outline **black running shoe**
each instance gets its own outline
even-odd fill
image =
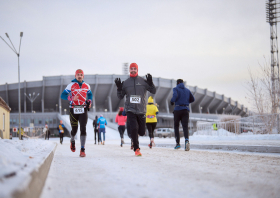
[[[74,152],[76,151],[75,145],[75,141],[71,141],[70,146],[71,151]]]

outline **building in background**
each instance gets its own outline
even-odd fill
[[[3,99],[4,98],[0,97],[0,137],[3,139],[9,139],[10,137],[10,113],[11,109]]]

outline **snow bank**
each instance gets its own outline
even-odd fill
[[[52,152],[56,145],[56,143],[42,140],[38,139],[21,140],[13,140],[1,139],[0,142],[0,197],[10,197],[12,192],[16,190],[20,190],[26,188],[32,178],[31,179],[31,174],[34,170],[38,170],[44,161],[48,156]]]

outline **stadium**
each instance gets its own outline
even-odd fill
[[[74,75],[68,75],[66,76],[44,76],[41,81],[25,81],[20,83],[21,103],[21,125],[26,128],[32,123],[36,126],[43,126],[47,123],[55,135],[56,131],[58,120],[63,119],[68,112],[68,102],[60,98],[60,95],[69,83],[74,79]],[[248,109],[241,104],[224,95],[194,86],[189,85],[185,82],[186,87],[194,94],[195,102],[190,105],[190,121],[189,125],[190,131],[195,130],[197,121],[218,121],[224,116],[229,114],[242,117],[247,116]],[[117,96],[117,88],[114,82],[114,78],[119,78],[123,81],[130,77],[127,75],[85,75],[84,79],[91,87],[93,95],[93,107],[89,113],[89,118],[92,119],[97,115],[102,114],[106,117],[114,129],[114,118],[120,106],[124,106],[124,100],[119,100]],[[173,106],[170,105],[170,100],[172,96],[172,90],[176,85],[176,80],[172,79],[158,78],[154,77],[153,81],[156,88],[156,94],[151,94],[147,92],[147,98],[152,95],[158,106],[159,111],[157,127],[173,127]],[[18,91],[18,83],[6,84],[0,85],[0,96],[4,99],[11,109],[10,120],[10,128],[17,127],[19,122]],[[27,96],[32,97],[35,99],[32,103]],[[66,126],[67,130],[71,130],[70,126]]]

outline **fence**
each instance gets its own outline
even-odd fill
[[[196,134],[199,135],[238,135],[243,133],[260,134],[279,134],[280,132],[279,118],[280,114],[268,114],[264,115],[256,115],[233,120],[215,122],[199,123],[197,125],[197,130]],[[212,124],[216,124],[216,129],[215,131]]]
[[[22,135],[28,138],[42,138],[45,134],[43,132],[44,127],[25,127],[24,130],[24,134]]]

